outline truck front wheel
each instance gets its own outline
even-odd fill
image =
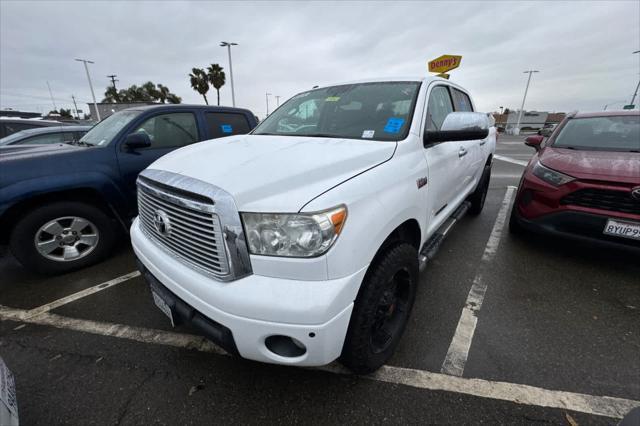
[[[476,189],[467,199],[471,202],[471,206],[469,209],[469,214],[476,216],[480,214],[484,206],[489,186],[491,174],[491,165],[489,165],[484,167],[483,173]]]
[[[76,202],[56,202],[39,207],[27,213],[16,225],[10,237],[10,249],[19,262],[28,269],[45,274],[58,274],[87,266],[97,262],[106,256],[113,247],[117,230],[111,218],[98,208],[84,203]]]
[[[359,374],[366,374],[377,370],[390,358],[400,340],[409,317],[415,298],[419,274],[418,267],[418,255],[416,249],[410,244],[402,243],[388,248],[376,261],[366,275],[359,294],[356,300],[340,360],[346,367]]]

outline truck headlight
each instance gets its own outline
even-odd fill
[[[331,247],[338,237],[346,220],[347,212],[346,207],[342,206],[321,212],[293,214],[254,213],[241,213],[246,232],[249,249],[252,254],[291,257],[315,257],[323,254]]]
[[[562,173],[546,167],[538,161],[534,166],[532,170],[533,174],[544,181],[556,187],[567,183],[576,179],[571,176]]]

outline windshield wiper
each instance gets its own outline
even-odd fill
[[[342,136],[334,134],[312,133],[314,134],[297,134],[297,136],[314,137],[337,138],[343,137]]]
[[[67,144],[80,146],[91,147],[92,147],[96,145],[80,140],[75,141],[67,142]]]

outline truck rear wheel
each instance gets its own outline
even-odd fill
[[[402,335],[409,317],[415,298],[418,279],[418,254],[414,247],[406,243],[401,243],[386,250],[367,273],[354,307],[340,360],[346,367],[359,374],[366,374],[377,370],[391,357]]]
[[[113,247],[117,230],[111,218],[98,208],[84,203],[76,202],[59,202],[45,205],[27,213],[16,225],[10,237],[10,249],[19,262],[28,269],[45,274],[58,274],[81,268],[95,263],[104,258]]]

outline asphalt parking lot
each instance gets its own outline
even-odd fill
[[[502,423],[611,424],[632,406],[640,406],[640,265],[638,253],[595,248],[542,236],[514,237],[508,233],[506,223],[515,186],[533,150],[523,145],[521,137],[500,136],[486,208],[478,218],[466,217],[457,225],[423,273],[413,314],[400,346],[388,366],[369,377],[353,376],[335,365],[322,369],[303,369],[266,365],[231,357],[183,327],[174,328],[154,305],[147,287],[135,271],[131,250],[125,240],[111,260],[84,270],[56,277],[42,277],[27,272],[6,252],[0,259],[0,353],[16,376],[21,424],[144,424],[272,423]]]

